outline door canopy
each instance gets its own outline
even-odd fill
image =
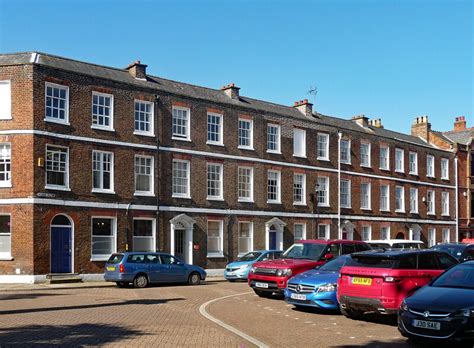
[[[283,229],[287,224],[278,218],[276,216],[265,223],[266,226],[269,227],[274,226]]]
[[[181,214],[174,217],[174,218],[170,220],[170,224],[174,225],[175,229],[192,229],[194,224],[197,222],[186,214]]]

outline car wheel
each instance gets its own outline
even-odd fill
[[[341,313],[346,317],[348,318],[355,319],[359,319],[363,314],[363,312],[362,311],[347,309],[340,308]]]
[[[194,272],[190,274],[188,278],[188,284],[191,285],[199,285],[201,281],[201,278],[199,274],[200,273]]]
[[[117,287],[122,288],[127,287],[128,285],[128,283],[126,282],[116,282]]]
[[[134,287],[139,288],[145,288],[149,283],[147,276],[143,274],[139,274],[134,278],[133,283]]]
[[[260,297],[268,298],[271,297],[271,293],[269,292],[264,291],[260,290],[254,289],[254,292]]]

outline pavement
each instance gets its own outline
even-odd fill
[[[153,286],[144,289],[118,288],[114,284],[102,282],[69,284],[12,284],[0,286],[0,346],[99,346],[221,347],[321,347],[399,347],[412,346],[398,332],[393,322],[376,319],[365,321],[350,320],[337,313],[317,313],[310,311],[297,311],[279,298],[267,299],[256,297],[246,283],[230,283],[213,279],[198,286],[176,285]]]

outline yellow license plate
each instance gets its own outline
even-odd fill
[[[115,266],[108,266],[107,269],[109,271],[115,271]]]
[[[361,285],[371,286],[372,280],[371,278],[353,277],[352,280],[352,284]]]

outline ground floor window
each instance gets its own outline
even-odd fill
[[[306,239],[306,225],[302,223],[296,223],[294,226],[294,242],[298,242],[298,241]]]
[[[0,259],[6,258],[10,258],[11,256],[11,219],[10,215],[0,215]]]
[[[381,238],[382,240],[386,240],[390,239],[390,227],[382,227],[381,230]]]
[[[449,243],[450,241],[450,229],[448,228],[444,228],[442,231],[442,242],[445,243]]]
[[[239,256],[244,254],[253,250],[253,223],[249,222],[239,222],[239,233],[238,248],[238,252]]]
[[[431,247],[435,245],[436,243],[436,230],[433,228],[429,228],[428,231],[428,247]]]
[[[208,220],[207,227],[207,257],[223,257],[223,220]]]
[[[133,251],[155,251],[155,219],[149,218],[135,218],[133,221]]]
[[[362,229],[362,233],[361,233],[363,242],[364,241],[368,241],[372,239],[372,235],[371,226],[363,226]]]
[[[110,255],[116,251],[116,222],[115,218],[103,217],[92,217],[92,236],[91,259],[94,261],[104,261],[108,259]]]
[[[329,228],[330,226],[326,224],[319,224],[318,227],[318,239],[326,240],[330,239],[329,231],[331,230]]]

